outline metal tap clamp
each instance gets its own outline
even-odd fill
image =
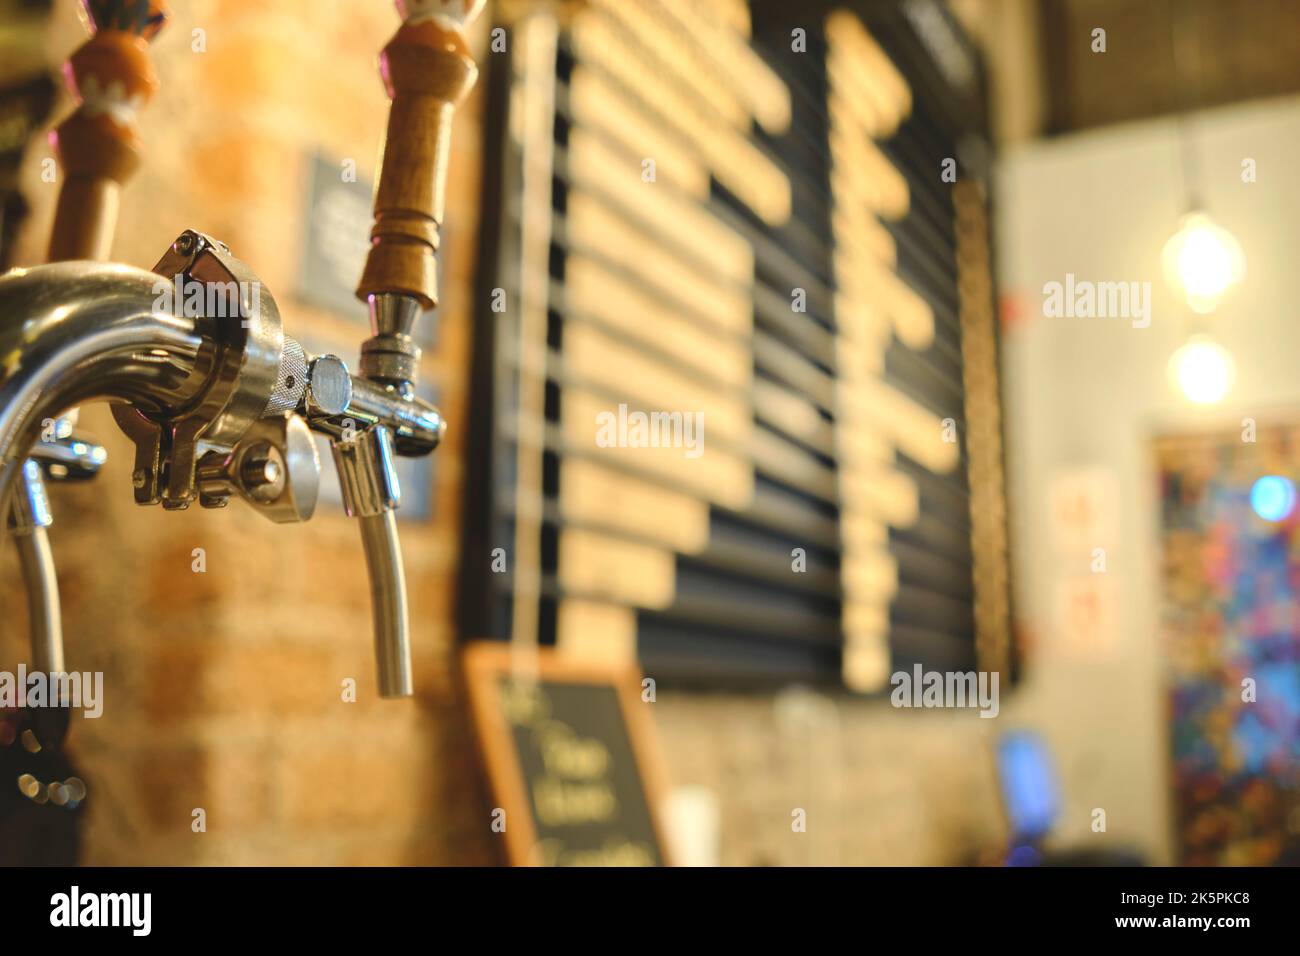
[[[150,409],[139,404],[114,406],[115,420],[138,447],[132,479],[138,504],[162,503],[165,509],[185,509],[197,498],[204,507],[224,507],[231,491],[238,491],[257,504],[264,496],[250,496],[238,473],[225,468],[244,456],[236,447],[267,416],[282,415],[296,409],[307,386],[307,358],[298,343],[284,335],[276,302],[258,279],[223,243],[195,231],[186,231],[152,270],[165,278],[158,285],[164,311],[193,319],[203,342],[186,380],[199,397],[183,406]],[[304,468],[318,472],[320,464],[298,456]],[[301,508],[277,511],[282,516]],[[309,494],[314,507],[314,488]]]

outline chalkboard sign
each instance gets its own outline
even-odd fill
[[[511,865],[562,866],[660,866],[669,864],[657,808],[663,790],[647,707],[653,706],[641,700],[638,673],[632,669],[568,661],[547,649],[512,657],[509,647],[487,642],[467,645],[464,658],[470,705],[496,805],[492,826],[502,836]]]

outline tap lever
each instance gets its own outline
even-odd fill
[[[373,295],[392,293],[416,299],[422,309],[432,308],[437,301],[435,259],[444,209],[446,175],[453,111],[478,78],[462,32],[469,18],[477,14],[483,3],[476,2],[460,22],[430,14],[429,7],[466,7],[463,2],[398,2],[405,21],[381,53],[380,70],[392,102],[375,199],[375,221],[371,234],[372,244],[356,294],[364,303]]]
[[[373,516],[395,509],[400,504],[400,487],[394,464],[394,450],[391,432],[387,427],[381,425],[355,433],[351,438],[334,439],[331,445],[339,477],[345,509],[350,516]]]
[[[477,68],[464,39],[464,30],[483,7],[483,0],[398,0],[397,7],[405,21],[381,53],[380,71],[392,102],[376,190],[371,245],[356,294],[370,309],[372,336],[362,345],[361,372],[368,379],[395,384],[407,392],[417,376],[420,352],[411,336],[420,312],[434,308],[438,300],[435,256],[439,248],[454,109],[477,81]]]

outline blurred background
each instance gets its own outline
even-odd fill
[[[455,119],[437,310],[423,326],[424,379],[450,424],[433,458],[404,464],[402,530],[410,589],[417,700],[397,703],[375,698],[367,588],[355,530],[330,491],[310,524],[275,527],[243,508],[165,513],[130,501],[131,449],[103,405],[83,409],[82,423],[110,452],[97,482],[54,487],[54,527],[70,668],[105,672],[104,717],[73,720],[65,751],[87,792],[75,808],[40,806],[42,827],[80,827],[78,858],[87,864],[489,864],[503,860],[457,663],[464,641],[535,638],[574,662],[635,664],[656,683],[653,724],[667,774],[662,811],[676,862],[733,865],[1137,863],[1267,865],[1294,861],[1300,838],[1300,558],[1294,481],[1300,466],[1300,383],[1292,364],[1292,215],[1300,193],[1288,161],[1300,147],[1300,7],[1278,0],[1242,5],[1200,0],[901,0],[892,3],[648,0],[530,3],[490,0],[470,39],[482,75]],[[368,323],[353,295],[371,219],[371,187],[388,106],[375,59],[400,22],[390,5],[274,0],[178,0],[151,49],[161,89],[139,116],[146,161],[124,191],[114,259],[149,268],[186,227],[221,238],[263,280],[306,349],[354,358]],[[59,182],[46,132],[74,107],[57,71],[88,34],[72,0],[0,0],[0,179],[4,267],[43,261]],[[997,672],[999,711],[892,706],[893,673]],[[700,451],[604,441],[594,425],[621,409],[703,415]],[[13,549],[0,553],[0,669],[27,659],[27,627]],[[0,830],[36,811],[5,783]],[[529,351],[548,357],[540,389],[519,373]],[[523,431],[544,434],[544,453],[530,462]],[[338,702],[346,678],[357,680],[357,703]]]

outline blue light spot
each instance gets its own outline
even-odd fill
[[[1037,849],[1030,845],[1020,845],[1011,849],[1006,860],[1006,865],[1010,867],[1035,867],[1040,865],[1042,861],[1042,855]]]
[[[1257,480],[1252,487],[1250,497],[1252,508],[1258,516],[1268,521],[1281,521],[1290,515],[1295,507],[1297,494],[1294,483],[1289,479],[1278,476],[1265,476]]]

